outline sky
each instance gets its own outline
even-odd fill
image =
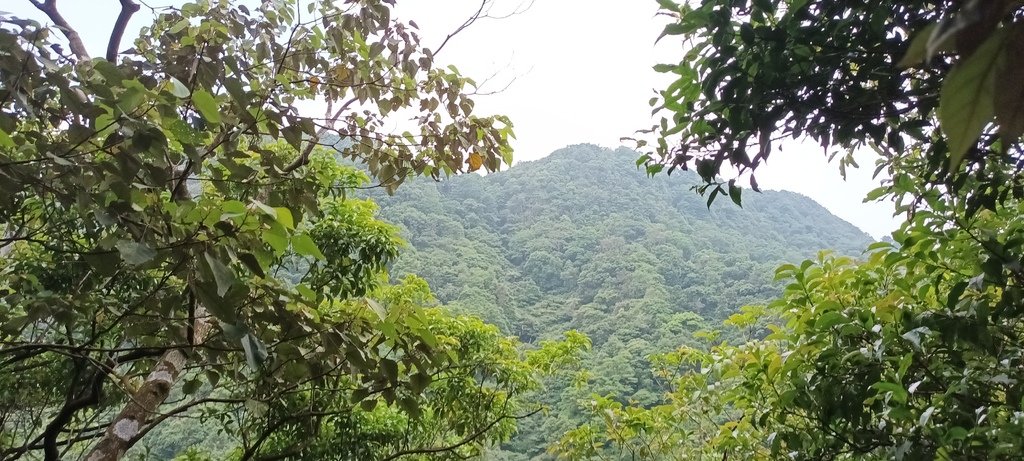
[[[658,88],[663,88],[671,81],[651,69],[655,63],[678,61],[682,55],[680,42],[666,39],[656,46],[655,41],[665,21],[656,15],[656,0],[535,0],[529,5],[520,0],[491,0],[490,13],[498,17],[519,10],[518,14],[499,19],[482,19],[452,38],[435,58],[442,65],[454,64],[465,75],[484,82],[481,93],[497,92],[476,97],[475,114],[506,114],[514,122],[517,139],[513,141],[516,162],[539,159],[560,148],[577,143],[590,143],[612,148],[630,143],[619,140],[655,123],[648,102]],[[870,151],[856,154],[862,168],[850,170],[844,182],[835,163],[829,164],[820,146],[794,141],[784,144],[756,174],[761,189],[787,190],[806,195],[878,239],[898,227],[891,203],[862,203],[867,192],[877,187],[879,179],[872,179],[874,156]],[[435,48],[480,6],[480,0],[399,0],[393,18],[416,21],[425,46]],[[57,3],[65,18],[78,30],[91,54],[101,56],[119,8],[118,0],[62,0]],[[47,22],[27,0],[3,0],[0,10]],[[132,19],[125,40],[152,20],[151,11],[145,7]],[[152,7],[183,3],[170,0],[145,0]],[[734,206],[726,201],[712,206]]]

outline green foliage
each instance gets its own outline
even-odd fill
[[[467,175],[441,182],[411,181],[392,196],[377,194],[382,218],[395,224],[410,247],[391,265],[392,274],[415,273],[429,281],[439,299],[453,310],[474,314],[529,343],[538,344],[561,337],[563,330],[576,329],[590,337],[594,348],[585,361],[586,377],[565,375],[550,379],[538,398],[550,406],[549,417],[521,420],[518,434],[502,447],[503,453],[545,458],[545,449],[565,432],[591,420],[589,412],[578,403],[591,401],[590,394],[613,395],[612,401],[627,405],[631,400],[644,407],[657,404],[667,389],[667,380],[653,374],[648,356],[685,345],[698,345],[693,333],[714,327],[734,313],[738,304],[768,303],[782,286],[772,281],[772,270],[784,261],[806,258],[822,247],[842,248],[846,254],[856,254],[872,240],[848,223],[842,222],[809,199],[791,193],[769,192],[744,198],[744,208],[706,208],[704,201],[686,190],[697,178],[648,178],[632,163],[637,153],[624,149],[613,151],[582,144],[560,150],[543,159],[482,177]],[[763,321],[750,334],[765,334]],[[740,334],[727,329],[725,336],[736,339]]]
[[[1011,147],[1024,131],[1020,81],[1024,31],[1018,19],[1021,5],[1015,1],[917,2],[889,1],[870,3],[810,0],[658,2],[664,14],[672,18],[660,40],[687,40],[686,54],[676,63],[658,64],[654,69],[675,79],[650,102],[661,122],[645,132],[656,136],[656,142],[639,160],[650,174],[691,168],[701,176],[700,193],[710,192],[709,204],[720,194],[739,200],[735,179],[723,180],[718,176],[730,170],[749,175],[751,188],[757,189],[754,171],[780,148],[780,141],[808,137],[821,145],[826,155],[843,155],[839,163],[840,172],[853,165],[852,151],[869,146],[884,156],[878,170],[886,168],[893,157],[916,151],[934,175],[924,178],[927,185],[962,187],[961,170],[982,179],[986,188],[973,189],[970,198],[979,207],[992,208],[992,190],[1010,181],[1020,182],[1012,168],[1020,159]],[[637,147],[645,148],[649,142],[641,136]],[[1024,190],[1014,189],[1014,198],[1024,197]]]
[[[588,459],[610,446],[649,459],[681,458],[702,455],[766,459],[1015,459],[1020,451],[1024,391],[1019,359],[1023,346],[1019,340],[1022,294],[1019,265],[1011,262],[1019,258],[1020,207],[1016,205],[983,214],[968,226],[941,230],[935,226],[963,210],[951,210],[952,215],[921,213],[895,236],[901,247],[880,244],[861,262],[824,253],[817,260],[780,267],[776,275],[789,283],[782,297],[769,305],[765,314],[738,316],[731,322],[742,328],[762,316],[784,321],[762,340],[735,345],[718,344],[706,352],[690,347],[653,359],[676,386],[666,403],[650,409],[624,407],[611,400],[594,398],[593,411],[608,414],[603,425],[582,427],[566,435],[557,449],[571,459]]]
[[[690,60],[661,69],[682,75],[664,94],[666,110],[698,118],[678,117],[675,133],[663,123],[660,136],[682,135],[697,150],[720,145],[695,162],[709,188],[726,158],[736,167],[752,169],[768,155],[771,136],[812,136],[826,147],[874,146],[882,155],[878,170],[888,169],[893,179],[869,195],[868,200],[891,198],[908,218],[890,243],[872,244],[860,260],[825,252],[816,259],[778,267],[776,278],[787,283],[780,297],[763,307],[746,308],[725,322],[745,333],[744,341],[719,341],[715,334],[709,347],[688,346],[650,359],[673,387],[666,399],[653,406],[626,405],[596,395],[589,406],[598,421],[572,430],[552,450],[569,459],[842,459],[846,460],[919,459],[1017,459],[1024,439],[1024,380],[1020,365],[1024,283],[1018,126],[1019,92],[1006,88],[1019,74],[1019,1],[866,4],[809,1],[736,3],[711,1],[699,5],[659,2],[680,16],[665,32],[697,40]],[[760,153],[751,161],[727,156],[756,136],[762,136]],[[662,143],[660,160],[650,156],[643,160],[690,162],[686,149],[671,151]],[[894,60],[903,55],[901,66],[927,64],[904,75]],[[906,44],[907,30],[921,30],[915,40]],[[841,29],[839,43],[821,39]]]
[[[49,459],[82,454],[97,438],[105,459],[114,459],[170,417],[183,414],[219,421],[228,433],[240,438],[237,455],[243,459],[305,449],[322,418],[349,415],[370,393],[388,405],[389,417],[414,419],[428,411],[426,387],[465,357],[480,371],[486,354],[496,353],[485,372],[503,376],[491,391],[502,404],[491,407],[476,400],[480,419],[518,410],[511,402],[529,387],[528,371],[511,358],[512,346],[478,323],[435,329],[455,321],[423,310],[425,287],[414,282],[418,298],[386,285],[385,269],[401,245],[394,228],[375,219],[373,202],[346,198],[346,192],[372,179],[391,192],[410,175],[441,176],[480,169],[494,171],[511,162],[511,124],[503,117],[473,115],[472,82],[452,68],[434,68],[431,51],[420,46],[414,25],[392,19],[389,3],[372,0],[354,3],[276,1],[250,7],[229,2],[191,2],[159,14],[123,57],[115,40],[106,59],[90,58],[50,1],[33,3],[60,26],[49,30],[30,20],[0,17],[0,215],[0,415],[2,460],[40,454]],[[420,108],[412,123],[416,133],[390,133],[384,129],[396,111]],[[440,438],[491,436],[465,421],[466,427],[448,423]],[[298,113],[296,103],[317,99],[333,109],[325,118]],[[320,148],[324,135],[341,133],[350,141],[336,151]],[[370,176],[338,164],[341,157],[363,161]],[[442,338],[468,338],[482,334],[464,350]],[[64,33],[74,54],[64,55],[53,34]],[[23,388],[11,376],[31,377]],[[496,434],[508,433],[509,423],[504,419]],[[470,439],[460,450],[478,446]],[[122,2],[129,15],[134,2]]]

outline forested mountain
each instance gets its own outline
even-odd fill
[[[638,153],[622,147],[615,151],[591,145],[574,145],[555,152],[548,157],[485,176],[466,175],[439,182],[421,179],[404,185],[392,196],[374,192],[382,219],[397,225],[408,245],[390,271],[395,278],[410,272],[426,279],[440,301],[455,310],[478,315],[525,342],[558,338],[565,330],[578,329],[591,337],[594,348],[587,366],[592,375],[587,390],[561,389],[566,383],[549,385],[549,403],[558,408],[547,419],[539,417],[519,423],[523,433],[509,446],[516,451],[534,456],[576,423],[577,399],[592,392],[651,405],[664,394],[651,371],[646,356],[693,343],[694,332],[718,328],[723,320],[746,304],[764,303],[777,296],[780,286],[771,282],[777,265],[806,259],[824,248],[859,256],[872,238],[806,197],[794,193],[771,191],[744,194],[742,207],[716,202],[709,210],[704,200],[690,189],[700,179],[688,172],[651,178],[634,166]]]

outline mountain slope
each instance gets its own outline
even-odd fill
[[[507,171],[482,176],[467,175],[440,182],[418,180],[402,185],[394,196],[374,194],[383,219],[399,226],[409,246],[392,268],[393,277],[413,273],[427,279],[440,301],[456,310],[473,313],[528,342],[558,337],[564,330],[577,329],[591,336],[594,346],[588,365],[594,376],[585,394],[553,385],[548,399],[556,409],[554,418],[523,422],[523,434],[507,447],[527,458],[542,456],[544,445],[577,423],[575,399],[592,391],[653,404],[662,394],[646,360],[649,354],[668,351],[693,341],[694,331],[714,328],[744,305],[762,303],[776,296],[780,289],[771,282],[777,265],[804,260],[827,248],[855,256],[872,241],[869,236],[804,196],[788,192],[744,193],[742,209],[723,199],[708,209],[705,200],[690,189],[697,177],[688,173],[650,178],[634,166],[638,153],[622,148],[613,151],[589,144],[564,148],[538,161],[521,163]]]
[[[452,304],[467,298],[487,298],[491,307],[481,312],[512,333],[530,337],[536,332],[508,321],[520,317],[532,295],[556,295],[585,306],[597,299],[602,305],[643,298],[648,289],[664,288],[674,295],[673,310],[693,312],[716,319],[748,302],[762,299],[739,287],[732,287],[737,297],[703,296],[699,293],[720,284],[748,281],[758,286],[766,286],[776,265],[813,256],[819,249],[834,249],[854,255],[871,242],[870,236],[836,217],[809,198],[788,192],[745,193],[743,209],[721,201],[708,210],[703,199],[690,190],[695,178],[687,174],[648,178],[632,164],[637,154],[624,148],[614,151],[589,145],[578,145],[562,149],[541,160],[519,164],[510,170],[486,176],[466,175],[438,183],[420,180],[404,185],[393,197],[377,196],[383,218],[400,226],[410,246],[393,269],[398,273],[415,273],[429,280],[443,302]]]

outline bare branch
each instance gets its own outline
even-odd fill
[[[283,170],[285,173],[289,173],[302,166],[308,162],[308,158],[314,147],[319,144],[321,138],[326,134],[333,129],[337,121],[341,116],[358,98],[353,97],[344,103],[332,116],[328,114],[328,118],[325,122],[325,124],[316,134],[315,138],[308,141],[308,144],[300,156]],[[327,111],[330,112],[330,104]]]
[[[481,19],[505,19],[525,12],[531,8],[535,0],[524,0],[515,8],[509,13],[498,15],[490,15],[491,9],[495,0],[481,0],[481,3],[476,12],[474,13],[452,32],[448,34],[442,43],[433,52],[434,55],[438,54],[447,44],[451,39],[476,22]]]
[[[139,11],[140,5],[131,0],[120,0],[121,6],[121,10],[113,28],[108,43],[106,54],[107,61],[114,62],[118,54],[118,49],[128,23],[135,12]]]

